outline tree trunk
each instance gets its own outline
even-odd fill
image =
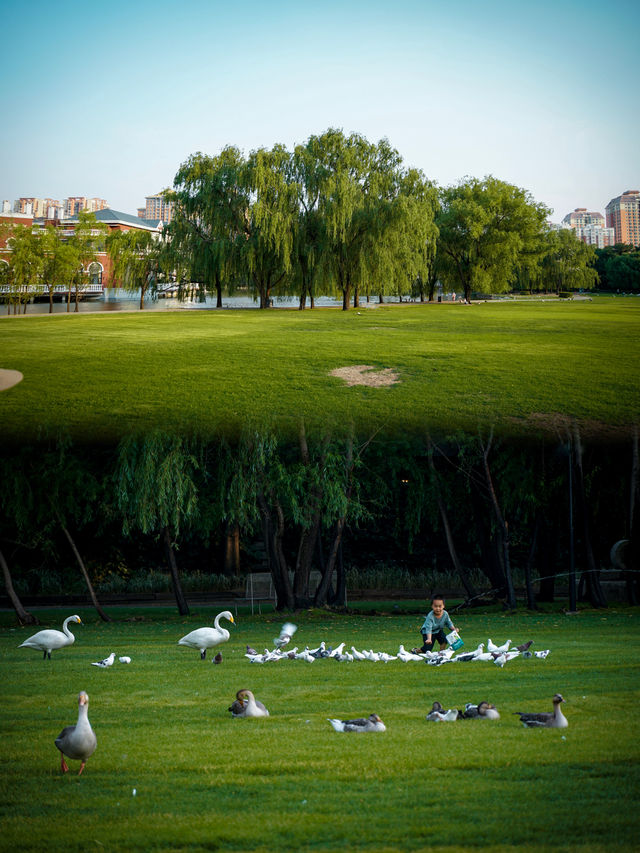
[[[217,308],[223,308],[222,295],[222,286],[220,276],[216,271],[215,278],[216,304]]]
[[[309,580],[321,522],[322,487],[318,483],[309,493],[308,504],[310,511],[310,521],[308,526],[302,529],[296,561],[293,589],[296,607],[309,607],[310,601]],[[302,463],[307,468],[311,466],[311,461],[306,436],[304,421],[301,420],[299,427],[299,446]],[[323,464],[324,456],[319,464]]]
[[[327,602],[327,596],[342,539],[345,522],[353,487],[354,460],[353,455],[353,440],[350,436],[347,444],[346,455],[346,497],[344,514],[338,518],[335,525],[333,541],[328,560],[315,596],[315,606],[324,606]]]
[[[271,495],[272,501],[268,502],[264,491],[260,491],[257,496],[258,504],[262,520],[263,534],[269,568],[272,577],[277,600],[276,605],[277,610],[294,609],[294,597],[285,556],[282,547],[282,537],[284,533],[284,515],[281,507],[275,496]]]
[[[577,477],[577,486],[576,490],[579,509],[582,520],[582,528],[585,552],[587,563],[587,572],[583,575],[586,585],[586,595],[592,606],[598,608],[607,606],[606,598],[602,589],[593,551],[585,492],[582,459],[583,453],[580,434],[578,428],[574,426],[573,435],[573,445],[575,465],[575,470]]]
[[[528,558],[525,565],[525,583],[527,606],[528,610],[537,610],[535,595],[532,579],[532,573],[537,546],[538,534],[540,523],[539,514],[536,514],[536,518]]]
[[[21,624],[29,625],[40,624],[38,619],[24,608],[14,588],[9,568],[7,563],[1,550],[0,551],[0,564],[4,581],[8,596],[15,611],[18,619]]]
[[[430,469],[432,473],[432,480],[435,490],[439,513],[442,521],[450,557],[455,570],[458,574],[466,592],[468,599],[475,598],[477,593],[471,582],[465,569],[459,559],[453,538],[444,501],[441,492],[440,485],[433,458],[433,446],[430,436],[427,440],[428,446],[428,461]]]
[[[486,447],[481,444],[485,477],[486,483],[500,534],[501,553],[505,578],[507,587],[507,604],[510,609],[515,609],[517,605],[511,572],[509,546],[510,544],[508,523],[504,519],[496,494],[488,462],[488,458],[493,438],[493,431],[491,429]]]
[[[239,527],[236,522],[228,524],[225,539],[224,572],[227,575],[237,575],[240,571],[240,542]]]
[[[174,593],[178,610],[181,615],[190,615],[190,610],[182,588],[180,576],[170,535],[169,528],[165,526],[163,534],[166,556],[171,575]]]
[[[61,517],[58,514],[58,519],[62,530],[73,552],[88,590],[92,603],[94,607],[103,621],[107,622],[111,621],[110,617],[105,613],[100,604],[81,556],[69,531],[62,521]]]

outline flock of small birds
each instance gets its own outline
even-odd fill
[[[396,659],[406,663],[412,661],[423,662],[433,666],[439,666],[450,663],[476,661],[489,661],[501,668],[508,662],[520,656],[527,658],[546,658],[551,650],[530,651],[533,640],[511,648],[511,639],[499,646],[488,639],[487,644],[481,643],[475,650],[456,654],[452,647],[443,650],[422,652],[415,648],[408,652],[402,643],[395,655],[370,649],[357,650],[353,645],[348,652],[345,648],[346,644],[342,642],[334,648],[323,641],[317,648],[311,649],[307,646],[300,651],[297,646],[290,650],[285,649],[297,627],[287,623],[283,628],[289,631],[274,640],[274,648],[259,652],[247,644],[245,656],[251,663],[260,664],[285,660],[300,660],[310,663],[320,659],[327,658],[341,662],[366,661],[387,663]]]
[[[550,650],[530,652],[533,640],[513,647],[510,640],[499,646],[488,639],[487,644],[481,643],[475,650],[456,654],[451,647],[443,650],[422,652],[415,648],[408,652],[401,644],[396,655],[364,649],[360,652],[353,645],[350,652],[345,650],[346,643],[328,647],[324,641],[315,648],[286,650],[298,628],[294,623],[286,622],[273,642],[273,649],[260,653],[247,644],[245,655],[251,663],[261,664],[283,660],[301,660],[311,663],[324,658],[345,662],[359,661],[384,662],[399,660],[403,662],[417,661],[436,666],[454,662],[489,661],[500,667],[519,656],[526,658],[546,658]],[[61,754],[61,771],[69,771],[64,757],[81,761],[79,776],[83,771],[87,760],[97,748],[97,740],[88,719],[89,696],[82,690],[78,696],[78,719],[75,725],[65,727],[54,742]],[[204,661],[207,650],[229,640],[229,632],[218,624],[222,617],[233,623],[235,619],[228,610],[216,615],[214,626],[197,629],[182,637],[177,643],[198,650]],[[495,705],[486,701],[475,704],[466,702],[464,710],[455,708],[445,709],[437,700],[425,719],[437,722],[446,722],[464,719],[500,719]],[[74,615],[65,619],[62,631],[48,629],[37,632],[19,646],[41,650],[45,659],[51,659],[51,651],[73,644],[75,639],[68,627],[70,622],[81,623],[80,616]],[[515,712],[525,727],[565,728],[569,725],[560,707],[564,700],[560,693],[553,696],[553,712]],[[242,718],[269,717],[269,712],[263,703],[256,699],[251,689],[243,688],[237,692],[234,700],[228,709],[232,716]],[[344,720],[329,717],[328,721],[336,732],[385,732],[386,726],[378,714],[372,713],[369,717]],[[112,668],[117,654],[112,651],[105,659],[90,664],[100,668]],[[121,664],[131,664],[131,657],[125,655],[117,657]],[[212,659],[213,664],[222,664],[222,654],[218,651]]]

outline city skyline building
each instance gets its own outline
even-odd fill
[[[631,245],[636,247],[640,246],[640,190],[627,190],[619,196],[612,199],[605,208],[607,226],[613,228],[615,232],[615,242]]]
[[[160,220],[167,225],[173,219],[174,204],[165,200],[163,192],[145,197],[145,208],[137,208],[137,214],[139,218],[149,220]]]

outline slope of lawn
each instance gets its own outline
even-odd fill
[[[451,664],[437,668],[423,664],[317,661],[253,665],[243,656],[246,644],[271,647],[282,617],[240,615],[223,650],[223,665],[215,666],[176,642],[187,631],[212,622],[215,611],[204,608],[186,619],[169,610],[113,610],[117,622],[99,623],[92,610],[79,610],[85,624],[73,626],[77,641],[45,662],[35,650],[16,648],[33,630],[15,627],[12,613],[0,613],[0,658],[2,667],[0,809],[2,849],[27,851],[97,849],[119,850],[386,851],[427,850],[624,851],[636,849],[640,823],[635,802],[640,789],[638,704],[640,700],[640,625],[638,609],[506,614],[461,611],[454,618],[469,649],[490,637],[496,642],[534,640],[534,649],[551,649],[547,659],[516,659],[501,669],[490,663]],[[417,642],[421,616],[350,615],[310,611],[297,615],[296,645],[345,644],[393,652]],[[76,721],[79,690],[90,693],[90,717],[99,745],[80,777],[76,761],[63,777],[54,740],[63,726]],[[496,703],[501,720],[430,723],[424,719],[434,699],[454,708],[485,699]],[[559,690],[564,696],[568,730],[525,730],[513,712],[551,709],[551,696]],[[351,735],[334,733],[326,718],[362,716],[377,711],[388,726],[385,734]],[[272,712],[268,719],[231,719],[227,709],[238,688],[250,687]],[[111,653],[131,655],[132,663],[103,670],[89,665]],[[67,611],[40,611],[45,626],[59,627]]]
[[[34,439],[45,429],[68,430],[73,437],[90,441],[115,440],[128,431],[156,426],[211,435],[234,432],[242,425],[270,425],[286,430],[303,416],[309,424],[354,424],[357,429],[405,430],[471,428],[490,423],[510,433],[558,429],[567,417],[581,422],[586,430],[608,437],[640,420],[637,367],[640,362],[640,299],[596,297],[593,302],[537,302],[380,306],[345,312],[333,309],[295,310],[194,311],[6,317],[0,319],[0,367],[21,371],[25,379],[0,395],[0,414],[5,438]],[[347,386],[342,379],[329,375],[333,369],[360,364],[395,371],[400,382],[386,387]]]

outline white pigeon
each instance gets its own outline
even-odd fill
[[[131,657],[127,656],[120,656],[118,661],[124,664],[128,664],[131,663]]]
[[[113,665],[115,658],[115,653],[112,652],[109,656],[101,661],[97,662],[93,662],[91,665],[103,668],[111,667]]]
[[[550,652],[549,648],[548,650],[534,651],[534,655],[538,658],[539,658],[543,659],[547,657]]]
[[[307,648],[301,652],[296,655],[296,659],[305,661],[306,662],[314,662],[316,659],[312,653]]]
[[[355,659],[358,660],[364,660],[366,659],[364,654],[356,649],[353,645],[351,648],[351,650]]]
[[[484,652],[474,656],[473,661],[483,661],[481,662],[489,661],[494,661],[493,653],[489,652]]]
[[[412,661],[423,661],[423,656],[407,651],[401,643],[396,657],[402,661],[406,663]]]
[[[328,657],[333,658],[337,658],[342,655],[345,645],[344,641],[329,653]]]
[[[282,626],[279,637],[274,639],[274,646],[279,649],[288,644],[297,630],[297,626],[295,624],[287,622]]]
[[[505,642],[502,646],[498,646],[493,643],[491,639],[488,639],[487,644],[487,648],[488,652],[495,652],[499,654],[508,651],[511,643],[510,639]]]
[[[385,663],[397,659],[397,656],[394,656],[389,654],[385,652],[380,652],[379,655],[379,660],[385,662]]]
[[[375,652],[371,649],[369,650],[362,650],[367,660],[374,662],[380,662],[380,657],[379,653]]]

